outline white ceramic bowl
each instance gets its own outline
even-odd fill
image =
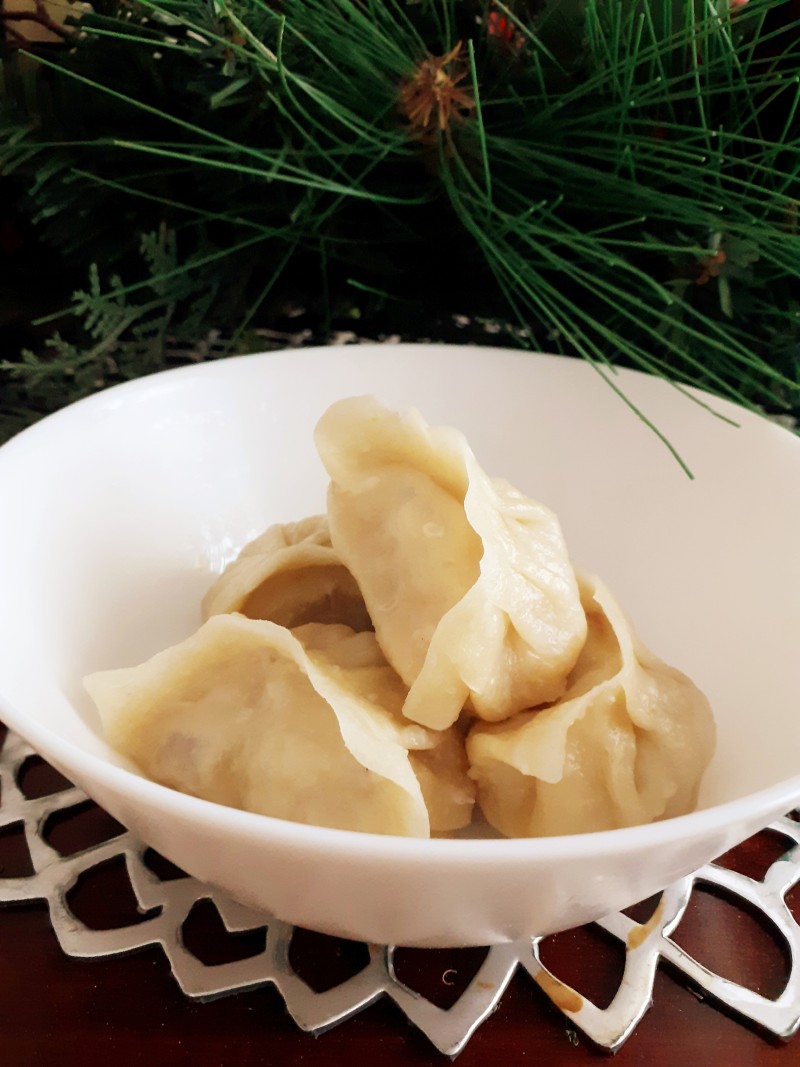
[[[675,445],[696,474],[692,482],[660,443],[589,366],[577,361],[498,350],[442,346],[350,346],[247,357],[165,373],[109,390],[47,419],[0,449],[0,717],[140,837],[191,874],[283,919],[343,936],[412,946],[486,944],[575,926],[645,897],[728,849],[800,801],[800,707],[797,663],[800,640],[800,441],[789,432],[721,401],[706,399],[740,427],[719,420],[659,379],[620,371],[617,383]],[[557,510],[576,564],[601,574],[623,603],[647,645],[693,677],[713,701],[719,745],[694,814],[644,827],[559,838],[516,840],[410,840],[314,828],[224,808],[151,783],[106,746],[80,679],[92,670],[133,664],[194,630],[202,592],[241,545],[269,524],[318,512],[324,508],[325,477],[312,445],[312,426],[331,400],[369,391],[394,407],[418,406],[430,422],[453,424],[465,432],[484,466]]]

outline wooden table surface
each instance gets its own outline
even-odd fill
[[[316,1038],[297,1029],[278,994],[271,986],[206,1002],[190,1001],[178,988],[160,948],[153,947],[122,957],[83,961],[65,956],[52,930],[45,903],[6,905],[0,912],[0,1063],[5,1067],[107,1063],[113,1067],[188,1065],[194,1067],[379,1063],[383,1066],[447,1063],[446,1058],[385,998],[341,1025]],[[654,1004],[613,1061],[620,1067],[661,1067],[665,1065],[800,1065],[800,1036],[785,1044],[737,1021],[694,992],[678,977],[661,968],[655,980]],[[526,974],[517,972],[495,1013],[480,1027],[458,1059],[459,1067],[500,1064],[584,1065],[608,1058],[561,1015]],[[712,893],[696,890],[675,940],[712,969],[771,998],[780,994],[790,971],[786,951],[760,919]],[[624,960],[622,949],[594,926],[554,936],[545,943],[544,962],[562,978],[601,1006],[607,1004],[619,981]],[[451,1005],[482,963],[482,949],[397,952],[397,976],[443,1008]],[[137,920],[136,904],[122,870],[112,865],[79,883],[69,902],[78,918],[93,928],[109,928]],[[364,947],[300,931],[291,946],[295,970],[317,990],[334,985],[362,965]],[[186,944],[207,964],[255,953],[260,947],[256,934],[228,935],[211,905],[198,904],[184,928]],[[47,840],[65,855],[119,833],[120,827],[95,805],[52,823]],[[725,856],[723,864],[758,878],[786,845],[766,831]],[[0,879],[31,873],[30,859],[18,833],[0,830]],[[22,786],[27,796],[45,795],[59,785],[56,774],[38,759],[29,763]],[[166,879],[176,873],[154,856],[153,869]],[[800,916],[800,890],[788,898],[796,918]]]

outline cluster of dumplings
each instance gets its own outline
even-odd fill
[[[714,750],[715,730],[708,701],[687,677],[657,659],[638,642],[615,599],[597,578],[575,575],[556,516],[503,481],[486,475],[459,431],[428,426],[417,411],[394,413],[367,396],[335,402],[318,422],[315,444],[331,479],[326,514],[271,528],[247,546],[211,587],[203,602],[204,623],[192,637],[133,668],[100,672],[85,679],[110,743],[158,782],[221,804],[298,822],[342,829],[421,837],[458,831],[472,822],[476,800],[487,823],[507,837],[565,834],[625,827],[685,813],[694,807],[700,778]]]

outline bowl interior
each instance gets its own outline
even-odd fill
[[[326,479],[311,438],[316,419],[334,398],[371,392],[393,407],[417,406],[431,423],[450,423],[465,432],[482,465],[558,512],[576,565],[601,575],[625,607],[646,645],[694,678],[712,701],[718,726],[718,751],[704,781],[699,806],[710,808],[787,781],[789,798],[799,799],[800,720],[795,662],[800,621],[800,444],[789,432],[718,400],[709,401],[716,410],[739,422],[738,428],[715,417],[661,380],[619,371],[616,382],[678,449],[695,474],[690,480],[658,439],[586,364],[561,358],[465,347],[354,346],[248,357],[171,372],[125,385],[72,407],[19,436],[0,452],[0,699],[33,725],[121,767],[126,763],[106,746],[80,680],[89,671],[132,664],[190,633],[199,623],[199,600],[213,577],[245,542],[270,524],[324,511]]]

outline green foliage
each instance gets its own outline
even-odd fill
[[[358,299],[361,312],[408,336],[440,315],[465,310],[490,318],[516,318],[520,343],[586,357],[614,387],[613,363],[627,363],[752,404],[797,411],[799,390],[800,24],[792,18],[792,0],[753,0],[731,13],[727,0],[516,0],[281,0],[167,0],[157,3],[100,0],[68,46],[40,50],[35,58],[9,52],[3,61],[4,94],[0,100],[0,184],[12,193],[31,252],[31,277],[50,256],[51,280],[36,309],[60,332],[38,336],[19,357],[6,349],[0,372],[4,432],[94,388],[164,366],[170,349],[219,330],[232,351],[247,348],[250,326],[271,326],[289,298],[314,309],[319,336]],[[402,87],[411,84],[427,59],[454,54],[440,72],[476,105],[452,107],[442,124],[422,130],[402,107]],[[75,278],[90,278],[87,290],[70,293]]]
[[[4,392],[4,409],[11,429],[23,427],[37,412],[53,410],[62,405],[65,397],[76,400],[110,384],[164,368],[168,334],[182,301],[193,301],[181,322],[181,331],[199,329],[207,319],[213,294],[195,294],[188,274],[178,264],[175,234],[162,226],[159,231],[141,237],[140,253],[148,274],[145,281],[127,289],[116,274],[104,288],[96,263],[90,266],[88,290],[77,290],[72,296],[72,313],[82,326],[79,342],[66,340],[58,331],[46,339],[40,353],[24,348],[18,360],[0,360],[0,372],[8,376]]]

